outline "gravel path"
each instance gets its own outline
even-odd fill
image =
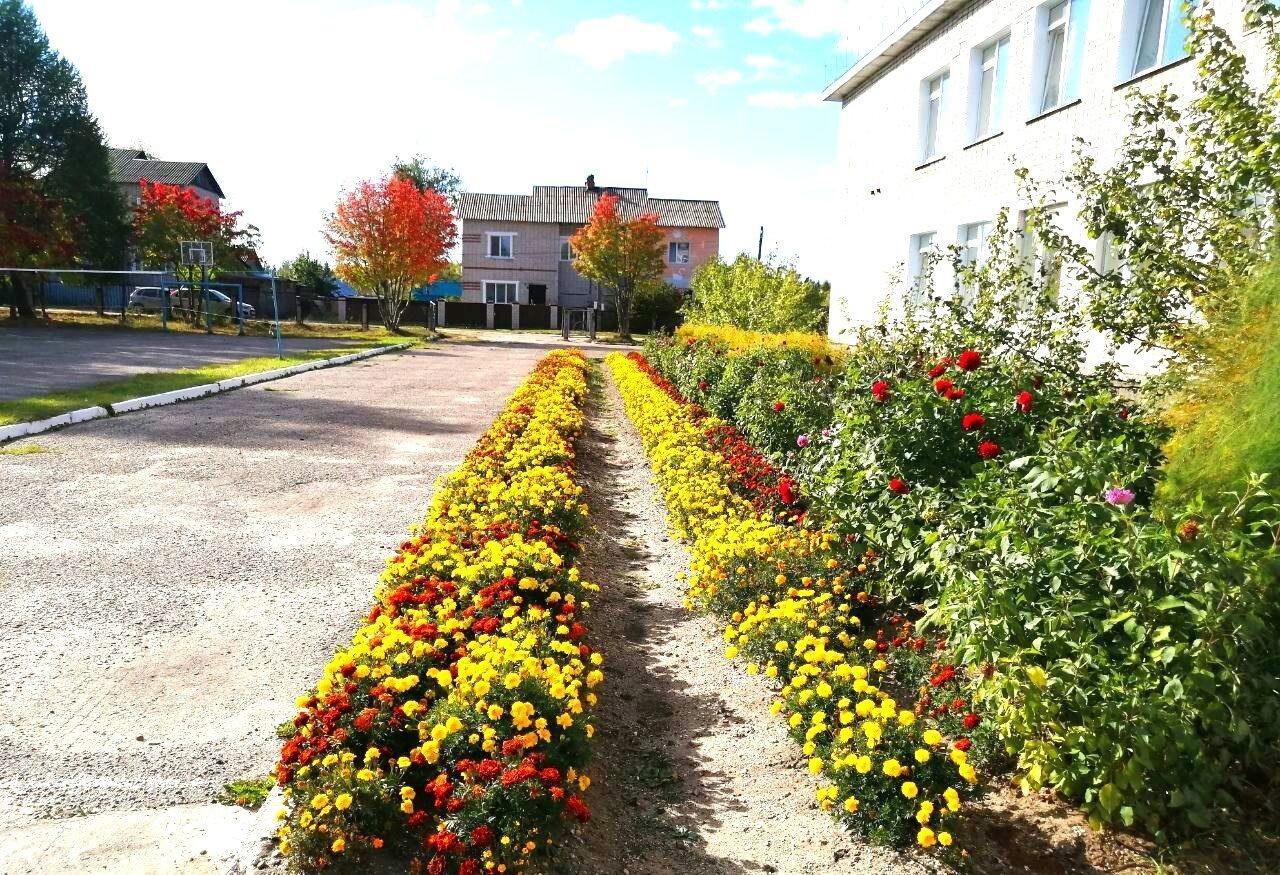
[[[208,802],[227,780],[267,774],[279,749],[274,727],[293,714],[293,699],[309,685],[367,608],[381,564],[425,509],[436,477],[454,468],[544,350],[470,344],[393,354],[176,406],[85,424],[30,440],[49,449],[45,454],[0,457],[0,633],[6,661],[0,684],[0,872],[23,871],[23,858],[5,860],[39,834],[47,844],[52,817]],[[48,855],[33,872],[73,867]],[[86,819],[67,820],[63,838],[83,829]]]
[[[552,872],[570,875],[621,873],[628,875],[733,875],[762,872],[802,875],[931,872],[928,863],[863,844],[845,832],[813,802],[817,779],[809,775],[783,721],[767,712],[773,696],[765,680],[748,676],[724,658],[719,623],[684,610],[678,573],[686,568],[687,553],[667,535],[664,510],[639,440],[626,418],[611,378],[601,395],[581,457],[593,514],[593,531],[585,543],[585,576],[603,587],[594,601],[593,634],[606,656],[593,787],[588,797],[594,819],[567,839],[553,860]]]

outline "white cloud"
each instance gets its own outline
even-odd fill
[[[730,8],[731,4],[726,0],[691,0],[690,7],[696,11],[722,11]]]
[[[708,48],[722,48],[723,42],[718,31],[714,27],[700,26],[695,26],[691,28],[691,33]]]
[[[781,29],[808,38],[818,38],[830,35],[847,35],[853,22],[853,0],[752,0],[752,7],[766,11],[764,15],[747,23],[746,30],[765,35]]]
[[[695,76],[695,82],[709,92],[714,94],[721,88],[738,84],[744,79],[741,72],[737,70],[722,70],[720,71],[708,71]]]
[[[796,66],[774,56],[765,54],[752,54],[745,57],[744,62],[753,72],[753,80],[763,80],[776,78],[781,75],[795,71]]]
[[[748,96],[747,103],[754,107],[772,109],[794,109],[816,107],[820,104],[819,95],[807,92],[772,90],[752,94]]]
[[[609,17],[586,20],[578,23],[571,31],[556,38],[555,47],[562,52],[579,58],[594,69],[602,70],[631,54],[669,54],[680,39],[679,34],[660,24],[646,22],[629,15],[618,14]]]
[[[668,100],[668,105],[673,108],[679,108],[687,106],[689,102],[686,98],[675,97]]]

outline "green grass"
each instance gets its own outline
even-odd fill
[[[251,358],[229,363],[212,364],[196,368],[151,372],[59,392],[0,402],[0,425],[42,419],[71,411],[184,388],[307,362],[325,359],[352,352],[354,348],[296,351],[282,358],[270,357]]]
[[[0,447],[0,456],[24,456],[49,452],[46,447],[36,444],[24,444],[19,446],[5,447]]]
[[[252,810],[256,810],[260,808],[276,782],[274,778],[270,776],[253,779],[241,779],[227,783],[217,796],[217,801],[223,804],[240,806]]]
[[[359,325],[316,322],[299,325],[291,320],[280,322],[281,333],[284,338],[303,338],[356,341],[363,344],[388,344],[427,339],[430,335],[421,325],[402,326],[400,334],[389,332],[382,325],[371,324],[369,330],[362,330]],[[158,315],[129,314],[123,325],[117,316],[100,317],[90,312],[59,310],[49,312],[50,319],[20,320],[0,319],[0,327],[8,325],[37,328],[99,329],[123,331],[163,331]],[[178,320],[169,320],[168,331],[179,333],[205,333],[204,324],[194,325]],[[274,337],[274,330],[270,324],[254,323],[246,326],[246,336]],[[228,320],[214,323],[214,333],[221,335],[237,335],[237,326]]]

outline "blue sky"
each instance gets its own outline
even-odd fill
[[[223,0],[215,4],[193,0],[30,0],[54,46],[80,68],[94,110],[115,145],[141,145],[163,158],[208,161],[234,207],[263,230],[265,256],[276,262],[304,248],[323,253],[322,217],[344,185],[383,172],[395,156],[421,152],[456,169],[471,191],[523,192],[535,184],[580,184],[590,171],[604,185],[646,185],[655,196],[720,199],[729,225],[722,238],[723,255],[754,249],[759,225],[766,226],[766,245],[814,277],[827,277],[839,253],[836,105],[819,103],[817,94],[849,61],[862,35],[850,33],[854,7],[877,16],[886,5],[874,0],[686,0],[602,2],[535,0]]]

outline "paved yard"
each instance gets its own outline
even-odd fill
[[[121,330],[0,328],[0,401],[48,393],[130,376],[145,372],[193,367],[275,354],[275,341],[270,338]],[[344,341],[285,338],[285,350],[331,348],[344,345]]]
[[[0,674],[0,872],[122,870],[198,871],[215,865],[237,813],[207,806],[212,795],[229,779],[266,775],[279,748],[273,729],[294,713],[294,702],[366,611],[381,564],[425,510],[435,478],[455,467],[544,349],[462,343],[389,355],[180,405],[89,423],[30,439],[50,452],[0,460],[0,633],[6,659]],[[170,862],[128,856],[137,845],[163,850]]]

